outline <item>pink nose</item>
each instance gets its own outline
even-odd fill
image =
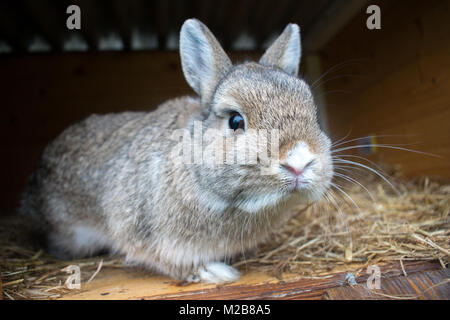
[[[290,172],[297,176],[301,175],[304,170],[313,163],[314,160],[311,160],[304,166],[300,168],[291,166],[287,164],[281,164],[281,166]]]
[[[286,164],[281,164],[281,166],[282,166],[289,171],[295,175],[298,176],[303,172],[304,168],[304,167],[300,169],[295,168]]]

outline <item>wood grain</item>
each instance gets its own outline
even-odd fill
[[[331,288],[341,287],[349,285],[345,279],[347,272],[338,272],[324,275],[314,278],[304,278],[293,275],[284,275],[282,281],[262,273],[251,272],[244,274],[238,282],[219,286],[212,285],[196,284],[181,286],[174,281],[165,277],[156,276],[129,270],[103,270],[91,284],[82,285],[82,290],[63,297],[63,299],[196,299],[322,299],[323,295]],[[440,265],[436,262],[411,262],[405,264],[405,270],[410,275],[420,272],[439,269]],[[381,267],[383,279],[387,278],[396,277],[402,274],[400,263],[386,265]],[[356,276],[356,283],[365,283],[368,277],[365,271]]]
[[[3,294],[2,279],[1,274],[2,270],[1,272],[1,266],[0,268],[0,300],[4,299],[3,298]]]
[[[325,299],[336,300],[375,300],[384,299],[401,300],[405,299],[424,300],[446,300],[450,299],[450,269],[439,270],[424,272],[418,272],[408,276],[401,276],[390,278],[381,279],[381,288],[378,290],[369,290],[366,284],[359,284],[352,286],[338,287],[327,290],[324,296]]]
[[[328,123],[333,141],[341,138],[350,132],[348,139],[369,135],[378,135],[378,143],[393,144],[400,144],[408,148],[441,156],[441,158],[403,151],[379,148],[369,159],[391,164],[399,169],[405,176],[410,177],[429,175],[450,179],[450,76],[450,3],[446,1],[423,2],[419,0],[407,1],[383,1],[372,2],[380,6],[382,14],[382,30],[369,30],[364,26],[368,15],[362,11],[327,44],[321,53],[323,69],[325,71],[342,63],[336,70],[332,71],[322,79],[326,94]],[[398,135],[381,138],[380,135]]]

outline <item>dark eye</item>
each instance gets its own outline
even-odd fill
[[[229,127],[235,131],[239,129],[244,129],[245,125],[244,119],[243,118],[240,114],[235,112],[236,113],[232,113],[230,118],[229,121]]]

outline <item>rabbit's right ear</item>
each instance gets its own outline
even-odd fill
[[[232,66],[232,63],[210,30],[202,23],[196,19],[190,19],[185,21],[181,29],[180,38],[180,51],[182,67],[184,75],[188,83],[201,98],[203,103],[208,103],[219,81],[229,70]]]
[[[277,39],[267,50],[262,57],[259,62],[264,65],[278,67],[289,74],[296,76],[298,75],[299,66],[301,54],[300,30],[298,24],[288,24],[281,35]]]

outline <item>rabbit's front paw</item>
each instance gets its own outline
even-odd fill
[[[224,263],[217,262],[213,262],[199,268],[196,273],[188,277],[187,281],[193,282],[218,283],[232,282],[238,280],[240,275],[238,270]]]

